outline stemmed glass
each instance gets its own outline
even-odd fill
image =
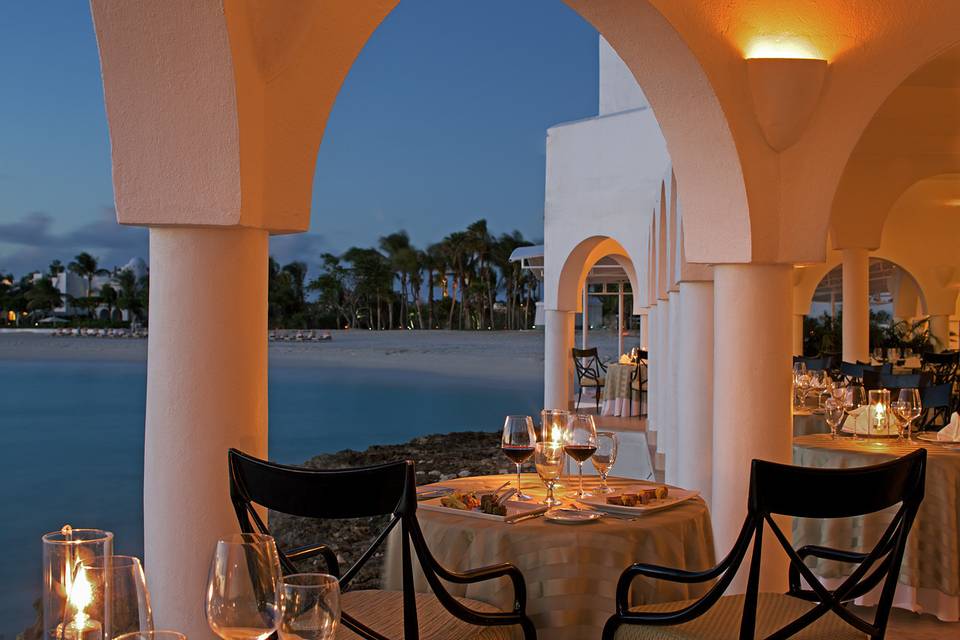
[[[534,461],[538,475],[548,490],[548,494],[544,501],[547,506],[552,507],[559,505],[563,502],[554,496],[554,490],[559,480],[564,454],[560,445],[546,442],[540,442],[535,446]]]
[[[278,555],[274,539],[267,535],[251,533],[247,534],[235,534],[221,539],[217,542],[211,564],[206,595],[206,613],[208,623],[213,632],[225,640],[265,640],[276,631],[279,623],[278,606],[278,587],[281,573]]]
[[[923,410],[919,390],[915,388],[904,388],[899,391],[897,400],[892,403],[892,408],[898,420],[899,427],[898,434],[898,440],[903,441],[905,430],[907,439],[912,438],[912,424],[914,420],[922,415]]]
[[[142,565],[137,557],[111,555],[92,558],[79,565],[74,575],[72,590],[68,600],[63,637],[80,640],[86,635],[83,631],[91,625],[102,624],[102,637],[109,638],[132,632],[148,632],[154,629],[151,604]]]
[[[604,431],[597,431],[597,448],[591,459],[594,467],[596,468],[600,475],[601,482],[600,486],[596,491],[600,493],[611,493],[615,491],[607,485],[607,475],[615,463],[617,455],[618,445],[618,440],[617,436],[614,432]]]
[[[114,638],[114,640],[187,640],[186,635],[176,631],[168,630],[156,630],[154,631],[140,631],[123,634]]]
[[[866,404],[866,394],[864,388],[860,385],[850,385],[845,389],[844,400],[844,409],[848,417],[855,411]],[[852,430],[853,438],[855,440],[859,439],[856,422],[856,416],[854,416],[854,422]]]
[[[530,458],[533,454],[537,440],[533,421],[531,416],[511,415],[506,417],[503,429],[501,447],[504,454],[517,466],[517,493],[513,498],[524,501],[533,500],[531,496],[522,493],[521,484],[521,466],[523,462]]]
[[[339,582],[334,576],[321,573],[291,574],[283,578],[280,588],[280,617],[278,633],[281,640],[331,640],[335,637],[340,618],[340,595]]]
[[[825,419],[831,431],[831,438],[836,440],[839,425],[843,421],[844,411],[844,405],[831,396],[826,399],[824,403],[824,411]]]
[[[592,497],[593,494],[584,491],[582,467],[584,462],[592,456],[597,450],[597,432],[593,416],[588,414],[575,414],[570,416],[563,435],[563,451],[577,462],[579,474],[579,490],[567,495],[580,499],[587,497]]]

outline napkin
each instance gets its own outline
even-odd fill
[[[633,364],[629,355],[624,354],[622,355],[621,355],[619,359],[619,363],[625,365],[629,364]]]
[[[953,412],[949,423],[937,433],[937,440],[942,441],[949,441],[953,442],[960,441],[960,416],[957,412]]]

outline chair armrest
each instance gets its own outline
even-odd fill
[[[727,567],[722,563],[705,571],[690,571],[655,565],[638,563],[630,566],[622,573],[620,581],[631,581],[637,576],[641,576],[673,582],[684,583],[696,583],[708,581],[717,577],[724,572]]]
[[[318,543],[296,548],[285,553],[286,557],[291,561],[306,559],[320,555],[324,560],[329,573],[337,578],[341,577],[339,564],[335,553],[325,544]]]
[[[526,598],[525,580],[520,570],[512,564],[504,563],[469,570],[461,572],[453,572],[436,563],[435,569],[438,576],[447,581],[459,584],[467,584],[480,582],[501,577],[509,577],[513,585],[515,597],[514,613],[522,612],[525,608]]]

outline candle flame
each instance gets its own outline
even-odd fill
[[[557,425],[553,425],[551,432],[551,441],[556,444],[562,442],[562,432],[561,428]]]
[[[69,605],[75,610],[74,620],[74,624],[78,629],[83,628],[89,618],[86,610],[93,600],[93,589],[86,575],[85,567],[80,565],[69,591],[68,600]]]

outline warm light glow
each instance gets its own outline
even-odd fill
[[[557,425],[553,425],[551,432],[551,442],[555,444],[562,442],[562,429]]]
[[[761,58],[786,59],[823,59],[823,57],[809,41],[802,37],[790,35],[766,35],[757,37],[750,41],[746,49],[746,59]]]
[[[877,429],[884,425],[885,419],[886,408],[884,404],[878,402],[875,406],[875,418]]]
[[[943,201],[944,206],[956,207],[960,207],[960,198],[955,198],[957,199],[947,199]]]
[[[87,577],[84,567],[81,565],[78,569],[74,580],[69,589],[68,602],[70,606],[76,612],[74,616],[73,623],[76,629],[83,629],[88,621],[89,617],[86,611],[93,599],[93,592],[92,587]]]

